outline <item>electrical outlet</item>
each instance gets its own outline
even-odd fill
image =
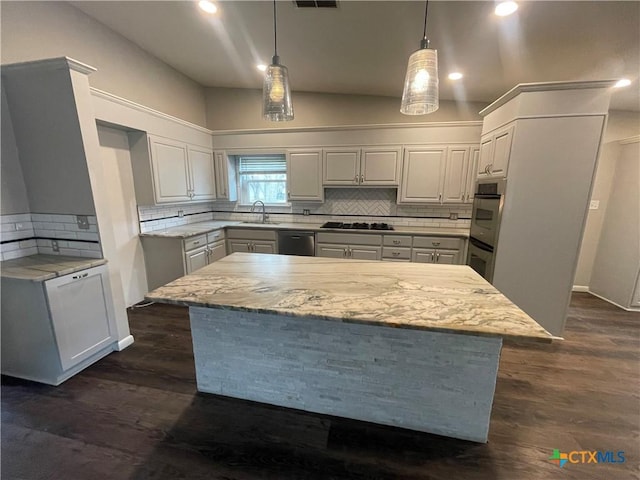
[[[451,220],[457,220],[458,218],[458,213],[450,213],[449,218]]]
[[[89,224],[88,217],[85,215],[76,215],[77,222],[78,228],[83,229],[89,229]]]
[[[591,200],[590,202],[589,209],[591,210],[595,210],[599,209],[599,201],[597,200]]]
[[[310,210],[308,209],[303,209],[303,215],[306,216],[310,215]]]
[[[52,240],[51,245],[52,243],[52,250],[55,252],[59,252],[59,248],[58,241],[56,240]]]
[[[21,223],[16,223],[15,225],[15,229],[17,230],[21,230],[24,229],[24,225]]]
[[[183,217],[184,215],[184,211],[182,210],[178,210],[178,217]]]

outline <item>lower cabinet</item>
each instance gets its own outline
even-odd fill
[[[412,254],[411,258],[412,262],[427,263],[450,264],[459,264],[463,263],[464,242],[461,238],[449,237],[422,237],[414,236],[412,244]]]
[[[107,266],[102,265],[41,282],[2,278],[2,374],[54,385],[56,386],[117,348],[117,336]]]
[[[321,232],[316,235],[316,256],[335,258],[346,258],[366,260],[382,260],[382,235],[374,234],[355,234],[327,233]]]
[[[220,229],[184,239],[176,237],[161,237],[145,236],[141,237],[144,252],[147,281],[149,290],[153,290],[187,274],[191,273],[227,255],[224,230]]]
[[[278,252],[277,243],[277,233],[275,230],[255,229],[239,229],[229,228],[226,233],[227,237],[227,245],[229,254],[237,252],[252,253],[258,253],[275,254]]]

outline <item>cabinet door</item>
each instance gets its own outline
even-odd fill
[[[187,274],[191,273],[207,265],[208,255],[206,246],[199,249],[186,252],[185,255],[185,268]]]
[[[488,168],[492,162],[493,150],[493,145],[494,145],[492,135],[482,139],[481,141],[478,166],[477,171],[478,178],[479,177],[489,176]]]
[[[363,185],[385,185],[396,186],[399,184],[400,162],[401,157],[400,148],[386,149],[363,148],[361,160],[361,176]]]
[[[189,160],[192,200],[215,200],[216,196],[214,165],[213,151],[205,148],[188,146],[188,156]]]
[[[360,149],[325,149],[323,152],[323,184],[335,186],[346,185],[358,185],[360,182]]]
[[[412,259],[411,257],[412,262],[423,263],[435,263],[435,255],[436,251],[433,249],[421,249],[413,248],[412,251]]]
[[[190,200],[189,192],[190,188],[189,179],[189,170],[186,144],[179,142],[163,138],[150,136],[149,138],[154,182],[154,190],[157,203],[166,203],[187,201]]]
[[[480,147],[470,147],[469,167],[468,169],[465,192],[465,203],[473,203],[474,196],[475,190],[475,186],[478,169],[480,153]]]
[[[493,153],[492,164],[490,170],[492,176],[506,176],[510,153],[513,133],[513,127],[509,127],[509,128],[495,135]]]
[[[465,200],[468,168],[469,156],[469,147],[449,147],[447,151],[447,159],[446,161],[442,195],[442,203],[463,203]]]
[[[251,250],[254,253],[274,254],[277,253],[276,248],[276,243],[269,241],[254,241]]]
[[[436,257],[435,261],[439,264],[460,264],[460,251],[456,250],[436,250]]]
[[[293,201],[324,201],[324,191],[322,183],[322,164],[321,151],[301,151],[297,152],[293,151],[288,152],[287,159],[288,200]]]
[[[250,252],[250,242],[245,240],[231,239],[228,242],[228,250],[230,254],[237,252],[242,252],[246,253]]]
[[[322,257],[335,258],[346,258],[347,252],[347,245],[317,244],[316,249],[316,256]]]
[[[116,341],[113,308],[111,304],[111,293],[106,266],[100,266],[46,281],[45,288],[62,369],[67,370]]]
[[[235,169],[229,167],[229,159],[225,152],[221,151],[214,152],[215,166],[215,190],[218,199],[233,201],[237,201],[237,193],[235,175]]]
[[[381,247],[354,246],[351,246],[349,258],[355,259],[370,260],[381,260],[382,256],[381,251]]]
[[[441,203],[442,184],[446,157],[446,147],[433,147],[431,148],[406,148],[404,154],[401,186],[399,190],[399,194],[398,203]]]
[[[209,245],[209,250],[208,263],[214,262],[226,256],[226,248],[225,241],[223,240]]]

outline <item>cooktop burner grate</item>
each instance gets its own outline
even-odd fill
[[[348,223],[338,222],[327,222],[321,226],[321,228],[344,229],[376,230],[394,230],[393,226],[386,223],[372,223],[372,224],[361,222]]]

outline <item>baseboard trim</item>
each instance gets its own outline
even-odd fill
[[[609,303],[613,305],[626,311],[633,312],[640,312],[640,308],[633,307],[633,308],[623,306],[605,297],[595,293],[591,291],[588,292],[588,293]]]
[[[574,292],[589,292],[589,287],[587,286],[573,285],[572,290]]]
[[[129,346],[134,343],[134,338],[132,335],[128,335],[128,336],[119,341],[118,341],[116,350],[118,351],[122,351],[123,350]]]

